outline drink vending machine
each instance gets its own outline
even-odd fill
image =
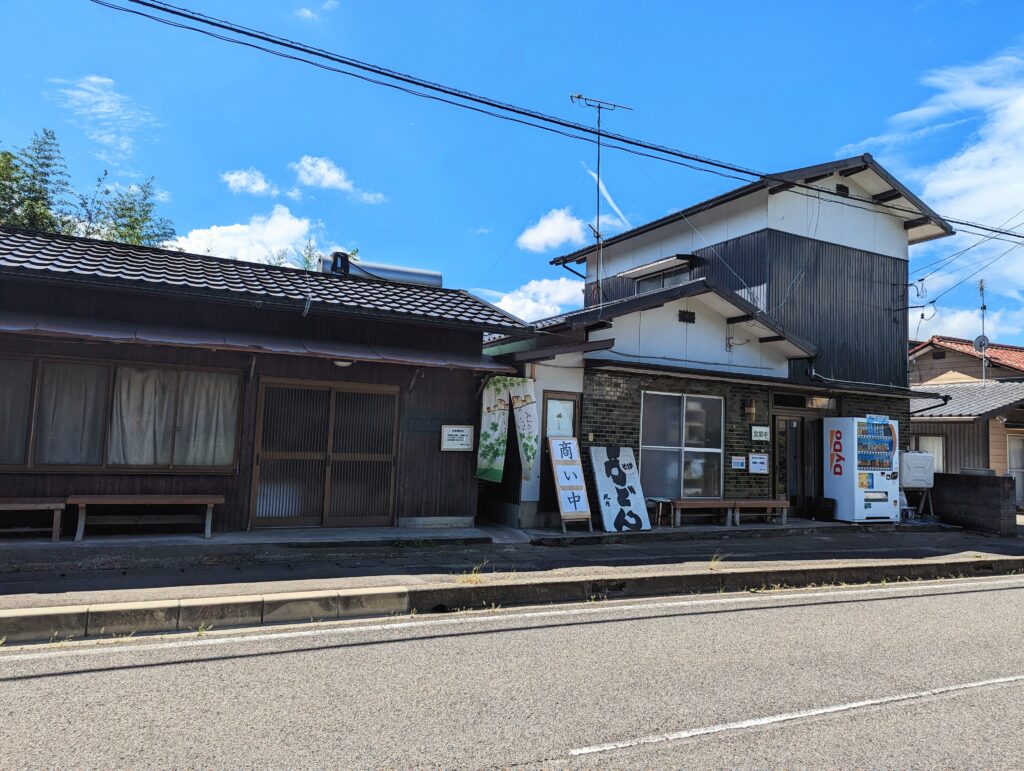
[[[900,501],[898,424],[886,416],[870,415],[865,417],[839,418],[825,418],[824,423],[824,495],[835,500],[835,515],[837,520],[852,522],[886,521],[897,523],[900,519]]]

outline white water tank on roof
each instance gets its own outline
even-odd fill
[[[907,451],[900,453],[900,484],[905,489],[931,489],[934,483],[935,459],[931,453],[920,451]]]

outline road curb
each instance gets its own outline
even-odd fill
[[[863,565],[838,565],[767,569],[708,570],[700,573],[647,573],[620,571],[620,575],[597,578],[542,578],[507,582],[481,573],[476,583],[414,587],[397,586],[171,600],[0,610],[0,639],[10,643],[63,641],[72,639],[123,636],[139,633],[180,632],[405,614],[411,612],[437,612],[625,598],[818,586],[924,580],[1024,573],[1024,556]]]

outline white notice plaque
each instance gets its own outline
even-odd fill
[[[771,440],[771,430],[769,426],[755,425],[751,425],[751,440],[757,442],[767,442]]]
[[[442,425],[441,438],[441,451],[472,452],[474,448],[474,429],[472,425]]]
[[[761,474],[765,475],[769,473],[769,458],[768,454],[751,454],[748,456],[749,460],[749,474]]]

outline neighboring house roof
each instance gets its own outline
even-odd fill
[[[944,349],[981,359],[982,355],[974,349],[973,341],[966,339],[942,336],[933,336],[928,340],[921,343],[910,351],[910,358],[914,358],[919,355],[934,348]],[[985,358],[993,365],[1024,372],[1024,347],[991,342],[985,353]]]
[[[524,332],[526,323],[465,291],[309,271],[162,249],[0,227],[0,277],[22,278],[214,298],[230,301],[244,300],[302,309],[308,302],[314,311],[507,333]]]
[[[912,419],[931,418],[979,418],[994,415],[1009,410],[1024,400],[1024,382],[977,381],[966,383],[952,383],[937,389],[950,398],[945,403],[934,398],[934,394],[928,395],[922,389],[914,388],[919,397],[911,399],[911,409]]]
[[[904,219],[910,245],[953,234],[953,228],[917,196],[888,172],[869,153],[822,164],[776,173],[604,240],[606,247],[701,213],[764,189],[783,190],[796,184],[811,185],[824,178],[836,174],[846,177],[857,175],[857,180],[878,204],[900,208],[906,215]],[[554,259],[550,263],[557,265],[583,262],[595,247],[591,245]],[[886,212],[901,216],[895,208],[887,208]],[[837,195],[834,190],[827,190],[833,195]]]
[[[715,297],[714,307],[726,317],[736,319],[736,323],[749,323],[755,330],[763,334],[765,344],[781,345],[790,358],[813,356],[818,351],[812,344],[786,331],[779,322],[736,293],[713,285],[705,278],[698,278],[682,284],[643,293],[595,306],[591,306],[539,320],[533,323],[533,329],[553,333],[565,330],[582,328],[608,321],[627,314],[656,308],[678,299],[708,295]],[[500,345],[508,336],[485,339],[485,346]]]

